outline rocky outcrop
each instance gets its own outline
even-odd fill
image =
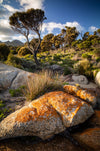
[[[96,75],[95,80],[96,84],[100,87],[100,70]]]
[[[54,92],[48,93],[36,100],[32,101],[29,105],[22,108],[11,114],[0,123],[0,139],[19,136],[30,136],[28,135],[34,136],[32,135],[38,136],[43,139],[46,139],[58,133],[63,131],[68,127],[80,124],[81,123],[82,123],[90,117],[94,112],[91,106],[85,102],[75,97],[61,91],[56,91],[58,92]]]
[[[86,90],[80,89],[79,87],[70,85],[65,85],[64,88],[65,92],[69,93],[80,98],[84,100],[88,103],[92,105],[94,108],[96,106],[97,100],[95,94],[93,94],[89,92]]]
[[[13,88],[15,89],[21,86],[22,85],[26,85],[27,83],[27,82],[32,75],[32,77],[36,75],[35,74],[24,71],[20,69],[15,68],[11,66],[10,66],[0,63],[0,90],[4,90],[9,88]]]

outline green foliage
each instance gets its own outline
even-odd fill
[[[53,36],[51,40],[52,43],[55,48],[56,49],[60,48],[62,46],[64,39],[60,34]]]
[[[35,63],[38,65],[39,65],[39,63],[37,59],[37,53],[41,42],[41,38],[40,35],[41,29],[43,22],[46,18],[43,10],[39,9],[35,9],[31,8],[32,9],[29,9],[25,12],[16,12],[11,16],[9,18],[9,23],[14,31],[16,31],[25,36],[25,38],[26,38],[29,50],[31,51],[34,56]],[[36,33],[38,37],[39,41],[39,43],[36,49],[33,48],[31,44],[30,46],[29,38],[29,34],[33,33],[32,32],[32,31]]]
[[[9,47],[5,44],[1,43],[3,44],[0,44],[0,60],[6,60],[8,56],[8,55],[10,52]]]
[[[82,54],[82,57],[90,60],[91,59],[91,55],[87,54],[89,53],[86,53]]]
[[[96,60],[96,62],[100,62],[100,57],[97,57]]]
[[[61,59],[61,55],[57,54],[54,54],[53,59],[56,61],[60,61]]]
[[[100,57],[100,48],[95,48],[94,51],[94,55],[98,57]]]
[[[5,105],[1,99],[0,102],[0,108],[5,106]]]
[[[21,47],[18,52],[19,57],[20,56],[24,56],[28,54],[32,54],[28,48],[26,47]]]
[[[72,73],[70,69],[67,67],[65,67],[64,70],[64,75],[67,75]]]
[[[85,32],[82,38],[84,40],[86,40],[89,36],[89,32]]]
[[[10,51],[11,54],[16,54],[16,50],[12,49]]]
[[[4,119],[8,114],[9,113],[13,110],[10,109],[5,107],[7,106],[5,105],[4,101],[0,100],[0,121]]]
[[[69,46],[71,46],[71,44],[74,40],[75,42],[75,39],[78,37],[79,33],[76,29],[76,27],[71,27],[65,26],[66,30],[66,35],[65,33],[64,39]]]
[[[10,93],[12,97],[16,97],[24,95],[23,94],[23,92],[25,88],[25,86],[20,86],[19,88],[15,89],[10,89],[9,92]]]
[[[90,48],[91,44],[91,41],[85,40],[87,41],[84,41],[81,43],[77,45],[79,49],[86,49]]]
[[[22,60],[21,59],[17,57],[12,54],[10,54],[9,53],[8,58],[6,62],[6,64],[13,65],[15,67],[22,68],[20,69],[24,68],[22,66]]]
[[[48,34],[44,36],[40,46],[41,47],[41,51],[50,51],[48,50],[52,49],[52,44],[51,40],[54,35],[52,34]]]
[[[80,38],[79,40],[76,40],[71,43],[72,48],[73,47],[77,47],[77,44],[81,43],[81,42]]]
[[[20,51],[21,46],[20,46],[16,48],[16,53],[18,53],[19,49]]]
[[[93,78],[93,74],[91,68],[91,62],[90,64],[89,60],[85,59],[80,61],[77,63],[73,65],[75,66],[73,66],[76,72],[76,73],[80,74],[85,75],[89,78]]]

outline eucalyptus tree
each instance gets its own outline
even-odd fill
[[[41,40],[41,32],[43,21],[46,19],[44,11],[40,9],[36,9],[30,8],[32,9],[29,9],[25,12],[16,12],[9,17],[9,24],[10,24],[12,29],[15,31],[16,31],[21,34],[24,35],[27,41],[27,45],[29,49],[32,53],[34,55],[34,59],[36,64],[39,65],[39,61],[37,59],[37,53],[40,46]],[[30,33],[31,35],[33,34],[35,34],[33,33],[37,34],[38,38],[38,43],[37,48],[35,47],[34,49],[33,44],[32,46],[29,40]]]

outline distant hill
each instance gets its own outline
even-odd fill
[[[23,46],[25,44],[18,40],[14,40],[10,42],[10,41],[3,42],[1,40],[0,43],[4,43],[8,46]]]

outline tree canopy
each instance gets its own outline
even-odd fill
[[[29,9],[25,12],[17,12],[13,14],[13,15],[9,17],[9,24],[10,24],[12,29],[25,36],[26,38],[29,50],[31,51],[34,56],[34,58],[37,65],[39,63],[37,59],[37,55],[36,57],[41,41],[41,36],[40,38],[41,30],[43,22],[46,18],[43,10],[39,9],[35,9],[31,8],[32,9]],[[29,40],[29,34],[33,34],[31,33],[34,32],[37,34],[39,41],[38,45],[36,49],[33,49],[35,48],[31,46]]]

